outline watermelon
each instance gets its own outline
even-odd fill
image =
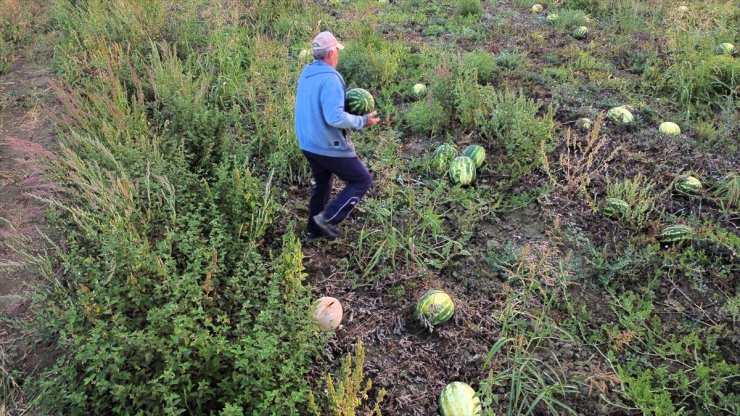
[[[606,117],[616,124],[621,125],[628,125],[634,122],[634,117],[630,111],[624,106],[620,106],[609,109],[607,113]]]
[[[442,174],[446,172],[449,167],[450,162],[458,155],[457,149],[453,146],[449,144],[441,144],[435,151],[432,157],[432,168],[438,173]]]
[[[664,122],[659,125],[659,131],[661,134],[665,134],[674,136],[679,135],[681,134],[681,130],[679,126],[677,124],[670,122]]]
[[[556,13],[551,13],[553,14],[548,14],[546,17],[546,21],[551,24],[554,24],[559,21],[560,18],[558,14]]]
[[[436,326],[444,323],[451,318],[455,310],[455,306],[450,296],[443,291],[439,290],[430,290],[423,295],[419,300],[416,306],[416,314],[417,318],[423,321],[428,321],[431,325]]]
[[[658,234],[657,239],[662,243],[671,243],[691,239],[693,235],[693,230],[690,226],[679,224],[666,227]]]
[[[326,331],[335,329],[340,325],[343,314],[343,309],[341,303],[336,299],[332,297],[322,297],[314,302],[312,305],[312,316],[320,329]]]
[[[439,402],[441,416],[480,416],[482,413],[480,401],[475,392],[468,384],[461,382],[452,382],[445,387],[441,392]]]
[[[717,49],[717,53],[723,55],[732,55],[734,51],[734,45],[731,43],[726,42],[720,44]]]
[[[702,183],[695,177],[690,175],[687,175],[677,178],[674,184],[674,188],[678,191],[685,194],[695,194],[701,192],[702,188]]]
[[[605,216],[612,218],[622,218],[628,214],[631,208],[628,203],[620,199],[616,198],[606,198],[606,203],[602,206],[601,211]]]
[[[420,98],[424,96],[426,94],[427,90],[427,89],[426,85],[419,83],[418,83],[413,86],[413,91],[416,96]]]
[[[451,161],[449,165],[449,174],[454,183],[462,185],[468,185],[474,181],[476,176],[476,166],[474,161],[469,156],[458,156]]]
[[[473,144],[464,149],[463,155],[468,157],[474,161],[476,168],[480,168],[483,164],[485,160],[485,151],[483,147],[479,145]]]
[[[364,115],[372,112],[375,108],[375,101],[372,95],[368,91],[361,88],[355,88],[350,90],[346,93],[345,106],[345,111],[354,115]]]
[[[543,11],[543,7],[541,4],[537,3],[538,4],[534,4],[531,8],[531,12],[534,13],[539,13]]]
[[[572,36],[577,39],[583,39],[587,37],[589,32],[588,28],[584,26],[579,26],[572,32]]]
[[[689,8],[687,6],[683,5],[682,5],[678,7],[678,11],[682,13],[689,11]]]

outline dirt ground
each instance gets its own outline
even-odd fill
[[[24,342],[24,329],[13,324],[5,318],[13,318],[15,322],[24,322],[33,295],[45,281],[29,258],[49,248],[45,235],[49,234],[44,216],[44,202],[38,199],[54,187],[43,179],[45,159],[52,156],[48,149],[53,149],[56,141],[56,135],[49,115],[58,109],[58,104],[48,86],[48,80],[51,75],[48,69],[48,56],[36,45],[20,52],[10,71],[6,75],[0,76],[0,317],[0,368],[28,368],[42,361],[45,354],[34,346]],[[0,414],[14,414],[26,411],[21,397],[3,398],[2,403],[18,408],[0,408]]]

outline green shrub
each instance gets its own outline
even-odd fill
[[[672,96],[685,110],[687,114],[705,115],[717,110],[723,101],[733,94],[737,85],[740,84],[740,60],[726,55],[706,56],[692,55],[681,58],[667,69],[663,75],[662,82]]]
[[[247,149],[256,167],[265,175],[271,171],[277,180],[300,181],[308,178],[308,166],[295,141],[294,128],[295,78],[285,75],[290,73],[292,61],[284,59],[288,52],[287,45],[265,38],[257,38],[248,58],[249,66],[243,70],[249,82],[243,82],[235,87],[235,108],[228,112],[229,120],[227,124],[234,127],[235,136]],[[229,74],[224,78],[234,78],[238,80],[240,76]]]
[[[177,58],[175,51],[165,44],[160,44],[159,50],[154,50],[151,55],[151,82],[156,100],[154,111],[158,124],[166,127],[164,133],[174,146],[183,146],[194,168],[199,169],[208,169],[213,163],[217,163],[225,127],[225,119],[222,111],[208,102],[206,93],[213,82],[212,75],[207,73],[198,74],[184,62]]]
[[[155,171],[129,180],[126,167],[114,161],[115,155],[106,152],[83,159],[67,148],[57,182],[76,197],[55,203],[62,209],[57,229],[67,231],[67,249],[62,259],[69,281],[51,293],[38,320],[44,334],[57,334],[57,348],[66,352],[38,381],[41,394],[38,402],[47,410],[67,414],[142,413],[146,414],[215,413],[230,405],[255,413],[295,414],[304,411],[310,389],[304,377],[321,345],[307,313],[311,300],[310,289],[304,286],[300,246],[292,232],[284,237],[282,247],[267,256],[260,253],[256,245],[272,222],[277,205],[269,185],[250,173],[242,158],[230,157],[218,166],[212,187],[188,172],[186,160],[171,159],[168,164],[157,163],[158,152],[140,153]],[[99,166],[115,165],[113,172]]]
[[[119,1],[110,2],[99,0],[93,0],[81,2],[70,0],[65,0],[55,5],[55,21],[62,28],[64,33],[61,44],[75,49],[81,46],[88,47],[97,44],[100,39],[128,45],[137,48],[148,48],[148,41],[159,39],[165,26],[165,5],[160,1],[143,0]]]
[[[434,99],[430,99],[413,103],[405,115],[405,121],[412,133],[419,135],[430,135],[441,132],[449,125],[449,118],[448,114],[438,100]]]
[[[607,9],[610,4],[610,0],[564,0],[560,5],[565,9],[575,9],[582,10],[588,13],[596,15],[603,14]]]
[[[461,65],[463,71],[467,71],[476,70],[478,84],[489,84],[493,82],[496,71],[496,60],[492,54],[484,50],[477,50],[463,55]]]
[[[618,366],[618,375],[625,385],[625,393],[646,413],[652,414],[656,416],[668,416],[676,414],[676,410],[670,394],[664,386],[654,386],[654,377],[653,372],[649,369],[633,375]]]
[[[345,42],[346,48],[341,52],[337,69],[343,75],[348,86],[355,86],[367,89],[381,89],[389,86],[397,81],[403,72],[408,54],[407,47],[400,43],[392,42],[376,35],[372,35],[364,38]]]
[[[576,9],[562,9],[557,12],[559,18],[554,23],[555,26],[561,29],[572,30],[579,26],[587,26],[590,24],[591,20],[584,11]]]
[[[525,52],[504,50],[496,56],[496,64],[500,67],[509,70],[513,70],[518,68],[522,66],[526,63],[527,59],[527,53]]]
[[[649,218],[651,213],[655,210],[656,204],[656,196],[654,193],[655,183],[640,173],[631,179],[625,179],[621,181],[613,181],[607,176],[606,180],[607,184],[607,197],[620,199],[624,201],[630,206],[630,210],[625,216],[624,220],[634,226],[639,228],[643,226]]]
[[[592,55],[587,51],[580,51],[578,55],[573,63],[573,69],[580,71],[588,72],[605,71],[610,71],[611,65],[607,62],[605,62],[596,57]]]
[[[455,82],[455,107],[454,112],[462,127],[466,129],[474,128],[476,120],[485,118],[490,114],[490,110],[486,105],[486,103],[494,93],[493,87],[487,86],[482,86],[477,83],[477,73],[475,69],[470,70],[462,70],[457,74]]]
[[[479,118],[476,123],[482,138],[488,142],[492,147],[505,149],[508,159],[507,168],[511,170],[512,177],[517,177],[540,165],[540,158],[537,153],[541,143],[547,143],[551,142],[554,125],[554,112],[551,106],[543,117],[536,116],[543,104],[539,101],[527,98],[522,91],[516,92],[507,91],[497,92],[485,98],[485,103],[490,115]]]
[[[733,374],[738,370],[738,365],[730,364],[723,360],[715,360],[711,365],[704,361],[705,356],[702,352],[690,357],[691,351],[701,351],[705,348],[716,349],[716,334],[702,338],[697,332],[692,332],[683,336],[672,335],[670,340],[656,350],[659,356],[690,364],[677,370],[661,365],[650,368],[642,368],[635,360],[624,366],[617,366],[617,372],[625,387],[625,394],[631,400],[645,413],[668,416],[677,414],[676,406],[683,408],[702,409],[697,414],[735,414],[740,408],[737,397],[729,384]]]
[[[355,416],[357,408],[370,398],[368,394],[372,386],[372,380],[364,380],[364,363],[366,351],[362,341],[358,339],[353,356],[349,354],[345,355],[340,369],[334,378],[329,374],[326,375],[326,396],[331,415],[336,416]],[[369,416],[381,416],[379,406],[385,395],[385,390],[381,389]],[[315,401],[315,397],[311,394],[309,398],[311,409],[315,416],[323,415]]]
[[[476,23],[472,22],[471,24],[468,24],[454,27],[451,31],[454,37],[458,41],[464,41],[472,43],[478,43],[483,41],[486,35]]]
[[[457,15],[462,16],[478,16],[483,14],[483,7],[480,0],[457,0],[456,5],[455,11]]]
[[[658,61],[657,52],[653,50],[649,49],[634,48],[634,45],[629,42],[624,42],[626,43],[615,46],[614,59],[616,67],[636,74],[643,74]]]
[[[8,72],[14,59],[14,49],[12,44],[4,40],[0,36],[0,75],[3,75]]]
[[[305,286],[300,244],[288,227],[281,243],[272,230],[282,208],[273,182],[291,168],[291,153],[283,151],[286,142],[296,149],[291,127],[292,93],[289,65],[282,57],[288,48],[236,29],[232,32],[205,25],[202,34],[209,45],[194,44],[178,52],[166,42],[149,42],[161,34],[157,12],[160,2],[91,2],[59,4],[56,12],[63,46],[56,49],[58,62],[64,61],[67,81],[52,85],[64,107],[62,146],[52,174],[60,197],[52,201],[54,226],[65,244],[54,259],[65,276],[48,276],[55,283],[38,305],[36,326],[39,339],[54,345],[59,354],[55,363],[29,382],[40,392],[36,402],[45,413],[78,415],[95,414],[306,414],[309,391],[308,370],[318,361],[322,340],[306,312],[311,302],[310,288]],[[276,160],[255,156],[264,146],[279,155]],[[258,2],[264,12],[272,2]]]
[[[308,23],[316,20],[307,15],[310,11],[310,2],[306,0],[251,0],[246,11],[241,17],[245,20],[247,24],[252,26],[259,32],[273,38],[277,38],[288,44],[298,41],[310,39],[314,28]],[[223,6],[217,3],[218,7],[214,13],[226,14],[223,10]]]
[[[47,22],[49,13],[46,12],[46,6],[39,0],[3,0],[0,4],[0,76],[10,71],[11,65],[15,58],[16,51],[19,47],[24,46],[31,41],[42,32]]]
[[[442,63],[441,65],[434,68],[428,78],[431,78],[429,89],[433,98],[441,104],[447,112],[449,117],[454,114],[455,104],[455,96],[456,68],[450,63]]]

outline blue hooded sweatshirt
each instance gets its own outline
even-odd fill
[[[304,68],[298,81],[295,112],[295,130],[298,140],[300,149],[320,155],[335,157],[355,157],[356,153],[353,145],[346,130],[359,130],[367,124],[367,117],[352,115],[344,111],[345,91],[345,85],[342,76],[331,66],[319,60],[315,61]]]

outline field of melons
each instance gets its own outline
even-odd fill
[[[18,25],[16,17],[0,11],[0,74],[11,70],[13,57],[30,44],[45,45],[54,75],[48,90],[61,104],[54,117],[60,135],[47,174],[55,189],[44,194],[53,231],[47,255],[29,257],[47,277],[31,306],[32,320],[6,322],[18,335],[14,343],[0,343],[0,415],[41,414],[68,415],[434,415],[448,408],[479,402],[480,415],[740,415],[740,261],[740,9],[735,1],[577,0],[531,0],[339,0],[36,0],[34,24]],[[372,94],[382,122],[352,137],[374,178],[374,187],[342,228],[346,236],[336,241],[302,241],[311,177],[293,132],[295,88],[312,37],[330,29],[345,46],[337,64],[349,88],[363,88]],[[313,301],[330,296],[342,303],[343,319],[336,331],[320,331],[310,314]],[[32,366],[25,351],[42,347],[47,356]]]

